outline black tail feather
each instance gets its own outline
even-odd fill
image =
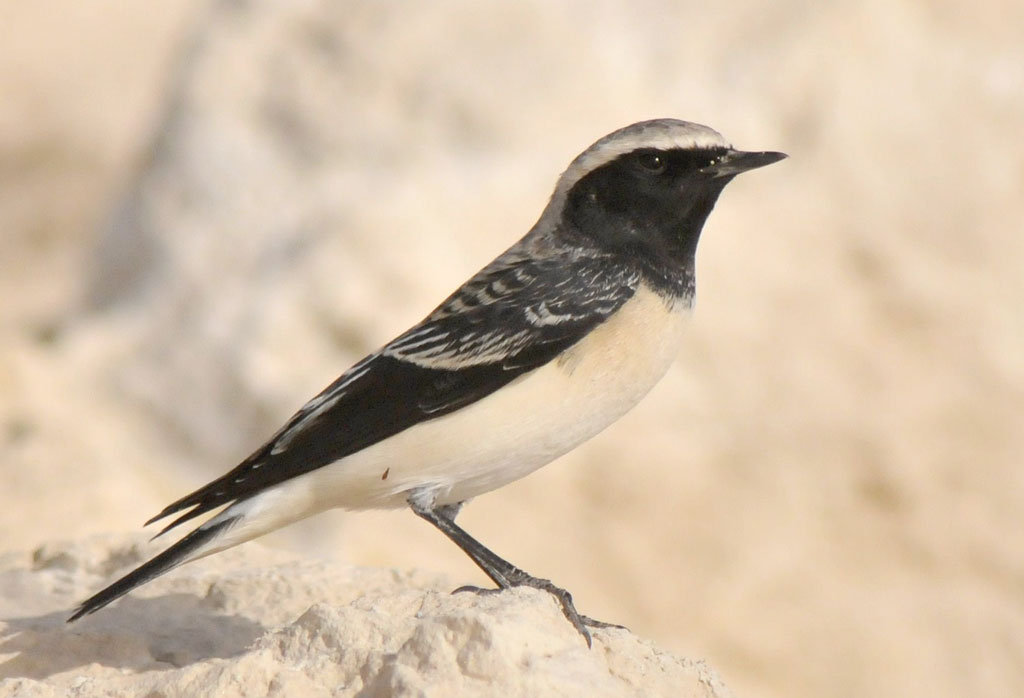
[[[228,473],[167,506],[143,525],[148,526],[173,514],[184,512],[156,534],[155,538],[184,523],[227,504],[247,498],[264,488],[257,483],[253,486],[239,485],[245,482],[244,474],[239,475],[245,468],[250,468],[262,451],[255,454]]]
[[[166,550],[81,603],[73,615],[68,618],[69,623],[100,609],[137,587],[184,563],[189,555],[218,536],[221,532],[236,522],[237,516],[219,522],[211,526],[197,528]]]
[[[202,514],[206,513],[216,506],[207,508],[198,507],[186,512],[172,521],[172,522],[164,526],[160,531],[155,534],[151,540],[159,538],[174,528]],[[158,517],[149,521],[144,525],[148,525],[162,517]]]

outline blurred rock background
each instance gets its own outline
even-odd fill
[[[1024,680],[1024,5],[1010,0],[858,2],[526,2],[511,4],[154,0],[144,3],[1,0],[0,18],[0,552],[98,532],[131,530],[172,499],[232,466],[342,369],[428,312],[448,291],[530,228],[568,160],[605,132],[639,119],[672,116],[708,123],[742,148],[786,150],[792,159],[731,184],[706,229],[698,256],[699,304],[692,336],[668,377],[642,405],[602,436],[526,480],[477,500],[462,516],[467,527],[502,555],[569,588],[587,614],[620,623],[687,656],[707,658],[738,696],[1019,696]],[[356,563],[441,570],[462,584],[483,578],[455,547],[406,512],[324,515],[271,537],[274,544]]]

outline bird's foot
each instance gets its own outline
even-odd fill
[[[480,595],[487,595],[500,593],[504,589],[500,588],[485,588],[472,585],[464,585],[455,589],[451,592],[452,594],[467,593],[472,593]]]
[[[488,594],[499,593],[509,588],[524,586],[546,591],[557,599],[565,616],[586,641],[588,648],[592,646],[592,639],[588,627],[597,628],[604,628],[627,629],[623,626],[599,621],[578,613],[573,603],[571,594],[566,590],[555,585],[549,580],[533,577],[520,570],[516,570],[517,574],[508,576],[507,584],[495,589],[487,589],[469,585],[457,588],[452,593],[472,592],[478,594]]]

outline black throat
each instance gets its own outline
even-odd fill
[[[619,263],[636,268],[648,283],[661,293],[673,297],[692,296],[695,283],[695,254],[703,227],[723,189],[731,177],[711,178],[695,174],[690,155],[679,163],[670,163],[678,168],[677,176],[652,177],[631,167],[629,161],[620,159],[599,168],[579,180],[568,192],[559,227],[559,233],[568,243],[596,248]]]

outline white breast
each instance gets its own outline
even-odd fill
[[[410,489],[428,488],[436,492],[438,505],[463,501],[523,477],[603,430],[636,404],[666,372],[676,354],[689,313],[685,303],[671,304],[643,285],[621,309],[562,356],[463,409],[417,425],[350,456],[275,487],[269,497],[297,513],[310,514],[333,506],[353,509],[404,506]]]

